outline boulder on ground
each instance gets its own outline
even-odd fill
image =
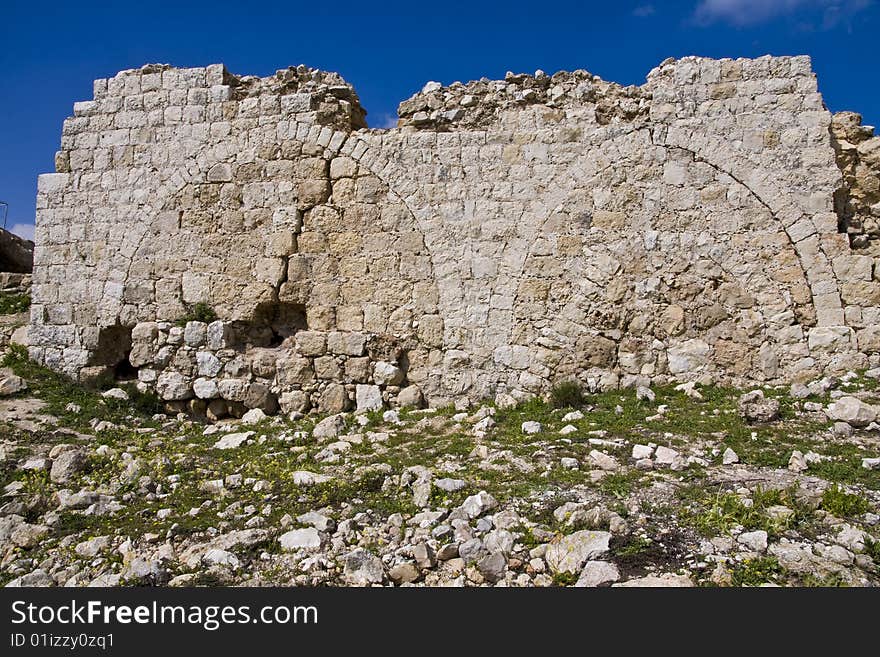
[[[778,401],[774,399],[767,399],[762,390],[754,390],[744,394],[739,399],[738,406],[740,414],[747,422],[754,423],[761,423],[770,422],[779,418],[780,412],[780,405]]]

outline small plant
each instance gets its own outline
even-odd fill
[[[731,584],[738,587],[747,586],[758,586],[765,583],[771,582],[775,582],[784,571],[775,557],[761,557],[753,559],[748,559],[741,563],[735,566],[731,574]]]
[[[199,302],[198,303],[186,306],[186,311],[184,315],[177,320],[176,324],[181,327],[185,326],[188,322],[195,321],[210,323],[217,319],[217,313],[207,303]]]
[[[573,585],[577,582],[579,578],[578,574],[566,572],[558,572],[553,574],[552,580],[554,586],[564,587]]]
[[[867,499],[855,494],[850,494],[841,489],[837,484],[832,487],[827,488],[823,494],[821,505],[824,510],[833,515],[842,518],[859,516],[870,510],[870,504]]]
[[[801,586],[805,587],[820,588],[841,588],[850,586],[841,574],[837,573],[832,573],[820,576],[812,573],[807,573],[802,579]]]
[[[555,385],[551,390],[550,395],[550,401],[552,406],[557,409],[568,408],[577,408],[585,405],[585,398],[581,386],[575,381],[566,381]]]
[[[619,558],[636,556],[645,552],[654,545],[653,541],[648,538],[640,536],[636,536],[623,545],[618,548],[614,551],[615,556]]]
[[[31,302],[31,297],[27,294],[12,294],[5,292],[0,292],[0,315],[9,315],[21,313],[26,311],[30,308]]]
[[[6,354],[0,361],[0,366],[7,367],[23,366],[29,363],[29,358],[27,348],[21,345],[13,343],[8,345]]]

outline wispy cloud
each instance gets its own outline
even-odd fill
[[[741,27],[759,24],[775,19],[808,12],[814,15],[822,29],[832,29],[872,4],[873,0],[700,0],[694,12],[693,18],[696,23],[703,26],[718,23],[727,23],[734,26]]]
[[[15,223],[9,229],[9,231],[25,239],[33,241],[34,237],[35,226],[33,224],[19,223]]]
[[[637,17],[642,18],[648,17],[656,14],[656,8],[651,4],[645,4],[637,6],[633,9],[632,14]]]
[[[397,125],[398,118],[396,114],[383,113],[380,117],[375,126],[370,126],[374,128],[385,129],[395,128]]]

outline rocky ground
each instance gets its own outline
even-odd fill
[[[552,399],[518,404],[503,395],[482,405],[288,419],[251,411],[244,419],[209,425],[186,417],[161,415],[155,401],[119,387],[88,391],[30,363],[21,347],[4,349],[0,388],[0,581],[8,586],[211,585],[645,586],[874,586],[880,584],[880,431],[877,423],[878,371],[755,392],[699,384],[583,395],[571,385],[557,388]]]

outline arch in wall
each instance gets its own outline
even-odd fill
[[[249,336],[241,342],[259,348],[276,346],[301,329],[359,331],[379,335],[392,334],[408,345],[405,357],[411,383],[418,382],[428,396],[439,386],[439,377],[427,365],[427,351],[441,344],[443,319],[437,312],[437,296],[432,260],[416,219],[402,200],[366,166],[312,142],[290,142],[284,147],[304,154],[287,160],[252,160],[247,152],[218,161],[200,158],[201,174],[178,188],[162,205],[156,229],[142,229],[139,246],[128,267],[132,286],[145,278],[158,278],[149,308],[138,321],[173,320],[183,313],[187,304],[203,301],[214,307],[220,317],[234,322],[237,335]],[[273,322],[262,321],[263,314],[298,307],[300,319],[276,331]],[[265,193],[267,200],[253,204],[274,210],[249,209],[247,196]],[[244,185],[238,183],[232,172],[249,167]],[[263,325],[270,330],[265,341],[257,335]],[[340,157],[338,170],[331,175],[331,160]]]
[[[520,273],[521,287],[513,310],[516,329],[510,349],[500,355],[499,363],[520,370],[508,372],[507,385],[514,387],[524,379],[536,392],[555,378],[575,375],[575,371],[611,369],[619,365],[624,373],[639,375],[638,351],[654,352],[647,365],[647,373],[656,373],[654,362],[665,357],[643,337],[653,321],[645,324],[655,290],[645,291],[653,285],[664,286],[655,264],[652,284],[649,271],[643,274],[641,283],[627,272],[657,254],[661,246],[646,244],[664,239],[663,227],[643,208],[622,208],[614,203],[615,193],[610,193],[610,205],[591,216],[587,224],[563,210],[562,218],[549,216],[542,231],[559,257],[561,268],[547,275],[546,245],[532,250]],[[667,317],[664,321],[681,324],[668,336],[676,346],[681,340],[704,338],[710,333],[725,349],[719,360],[726,360],[732,376],[746,376],[743,367],[751,357],[742,345],[760,314],[746,309],[753,306],[778,320],[799,304],[808,312],[812,305],[805,274],[790,239],[770,209],[746,186],[711,166],[712,179],[704,190],[706,198],[691,214],[700,227],[686,225],[690,233],[703,231],[703,242],[676,245],[675,253],[702,252],[701,261],[675,263],[672,256],[663,260],[675,273],[676,285],[693,288],[701,281],[691,273],[694,265],[702,270],[702,281],[720,288],[717,293],[727,299],[728,318],[718,303],[703,303],[697,321],[704,329],[686,331],[681,318]],[[611,162],[597,172],[590,167],[603,159],[588,145],[582,157],[554,182],[555,187],[573,186],[572,193],[581,197],[571,206],[583,209],[593,204],[589,192],[601,189],[601,177],[615,178],[614,172],[638,170],[640,149],[620,149],[633,154]],[[724,240],[747,240],[759,236],[751,248],[756,258],[770,247],[789,256],[766,261],[776,269],[769,275],[765,268],[752,269],[749,263],[732,261],[722,245]],[[754,370],[774,379],[777,363],[773,336],[767,333],[769,317],[764,317],[764,331],[751,350],[760,352],[760,364]],[[638,171],[635,177],[649,175],[654,209],[662,214],[664,197],[675,197],[675,188],[656,194],[655,186],[664,191],[663,164],[653,163],[653,169]],[[710,225],[713,218],[748,214],[754,218],[714,244],[709,236],[718,228]],[[688,150],[659,146],[665,153],[663,161],[672,165],[670,177],[683,176],[680,162],[682,154],[693,164],[706,167]],[[725,207],[711,201],[730,188],[734,198],[747,198],[750,206]],[[740,309],[747,331],[730,324],[730,309]],[[590,240],[590,224],[601,219],[603,232]],[[678,303],[668,300],[663,306],[682,312]],[[782,243],[761,237],[779,233]],[[628,141],[634,133],[627,133],[611,140]],[[636,241],[640,247],[623,251],[623,246]],[[685,189],[696,186],[693,181],[680,180]],[[618,353],[626,355],[628,363],[617,362]],[[689,215],[684,206],[677,209],[684,219]],[[622,185],[615,196],[628,197]],[[641,285],[641,300],[632,296]],[[578,315],[583,311],[589,318],[585,323]],[[615,236],[604,239],[609,230]],[[581,250],[592,255],[584,259]],[[786,261],[785,269],[775,266]],[[757,305],[750,295],[760,298]],[[595,301],[604,296],[605,304]]]
[[[393,148],[386,149],[383,144],[383,134],[350,134],[324,126],[301,123],[291,124],[290,133],[295,134],[298,141],[322,152],[325,158],[342,155],[349,157],[374,175],[396,193],[398,199],[407,209],[424,240],[428,239],[429,231],[426,227],[427,220],[437,204],[430,201],[420,181],[416,181],[412,170],[396,159]],[[159,185],[159,195],[179,192],[187,185],[205,180],[211,166],[229,159],[216,159],[213,152],[206,152],[190,158],[173,177]],[[725,161],[736,162],[735,154],[722,150],[723,144],[713,144],[705,156],[702,151],[691,151],[721,172],[726,173],[736,180],[742,180],[742,172],[727,173],[720,164]],[[770,206],[753,187],[743,183],[750,193],[770,211],[774,218],[782,223],[788,237],[794,242],[788,229],[791,225],[779,218],[780,211]],[[436,263],[433,251],[428,243],[427,255],[430,260],[434,276],[444,276],[450,263]],[[148,226],[144,225],[134,232],[140,234],[139,242],[143,242],[148,234]],[[419,133],[420,138],[434,142],[439,138],[436,134]],[[689,150],[686,146],[677,146],[674,138],[667,138],[665,144]],[[816,273],[814,269],[810,283],[815,282]],[[713,153],[727,153],[720,157],[713,157]],[[132,258],[127,271],[131,271]]]
[[[797,253],[814,297],[822,295],[831,311],[827,317],[818,316],[818,325],[830,325],[843,324],[843,308],[838,284],[821,241],[814,243],[809,236],[823,234],[812,218],[799,208],[801,202],[786,190],[790,187],[785,182],[778,179],[775,172],[766,170],[757,171],[721,138],[694,128],[688,130],[668,129],[660,138],[664,145],[684,149],[733,178],[749,190],[772,214],[781,224],[790,242]],[[814,261],[812,266],[805,265],[809,261]]]

